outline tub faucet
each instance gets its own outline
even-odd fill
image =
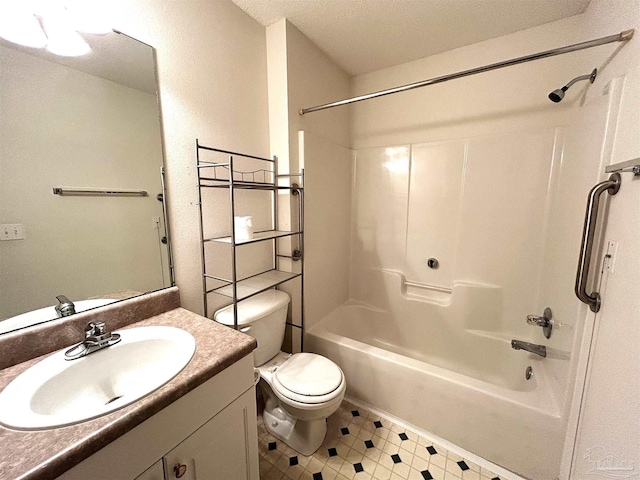
[[[59,317],[65,317],[76,313],[74,304],[64,295],[60,295],[56,297],[59,303],[54,307]]]
[[[85,329],[85,340],[69,349],[65,353],[65,360],[74,360],[80,358],[117,343],[121,340],[121,336],[116,333],[107,332],[105,326],[104,322],[99,321],[95,322],[90,322]]]
[[[533,353],[542,357],[546,357],[546,346],[542,345],[534,344],[518,340],[512,339],[511,344],[512,348],[516,350],[525,350],[531,353]]]

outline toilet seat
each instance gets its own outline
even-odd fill
[[[317,354],[307,353],[300,353],[293,355],[274,371],[271,380],[272,387],[277,396],[283,400],[308,405],[316,405],[330,402],[342,394],[345,388],[344,374],[338,366],[330,360]]]

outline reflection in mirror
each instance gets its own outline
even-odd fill
[[[83,35],[92,50],[82,57],[60,57],[43,50],[19,46],[0,39],[0,317],[0,333],[52,319],[69,312],[69,308],[54,309],[61,302],[55,297],[63,295],[75,305],[76,312],[110,301],[126,298],[172,285],[172,276],[163,204],[157,197],[162,191],[161,171],[163,156],[153,48],[122,34],[113,32],[103,36]],[[78,195],[54,195],[54,188],[71,189],[145,191],[147,196],[102,194]],[[13,318],[26,312],[31,314]]]

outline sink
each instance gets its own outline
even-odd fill
[[[0,334],[9,332],[17,329],[35,325],[49,320],[56,319],[58,316],[54,306],[50,306],[21,314],[1,321],[0,322]],[[90,300],[82,300],[74,302],[75,310],[78,313],[94,308],[99,307],[118,301],[115,299],[92,299]]]
[[[0,425],[21,430],[39,430],[70,425],[98,417],[123,407],[151,393],[169,381],[185,367],[195,352],[196,343],[192,335],[179,328],[164,326],[146,326],[117,331],[121,336],[121,342],[75,360],[65,360],[64,354],[68,347],[55,353],[34,365],[14,379],[0,394]]]

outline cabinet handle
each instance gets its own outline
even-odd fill
[[[175,474],[175,478],[180,478],[184,476],[187,470],[187,466],[183,464],[176,464],[173,469]]]

